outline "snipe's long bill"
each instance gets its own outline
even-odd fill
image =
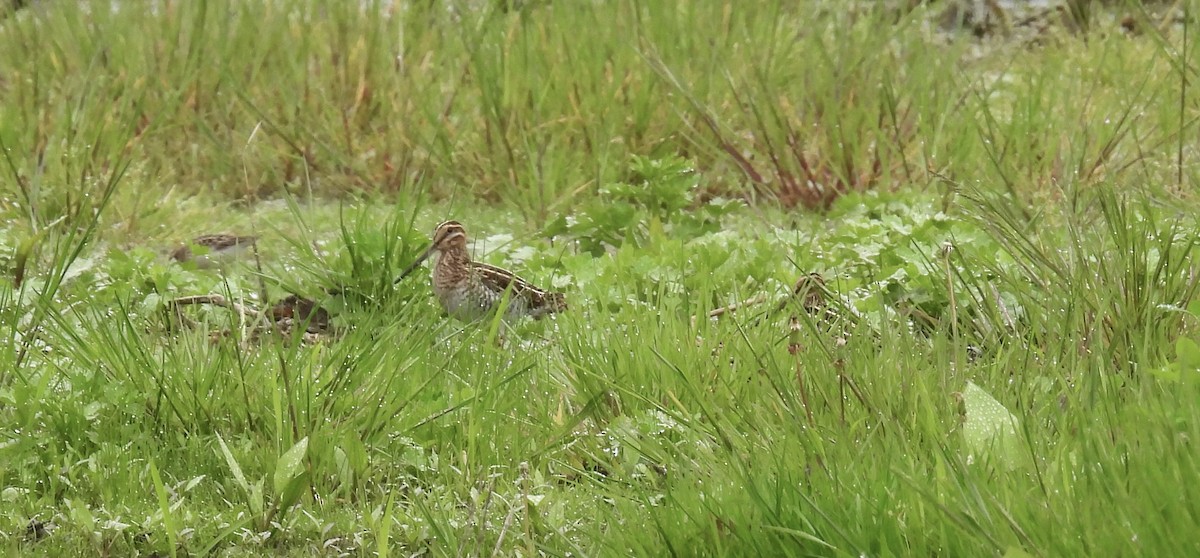
[[[431,272],[431,283],[436,296],[449,315],[462,321],[474,321],[494,314],[502,302],[506,291],[511,292],[504,317],[510,320],[526,316],[537,319],[547,314],[564,311],[567,307],[563,294],[544,291],[507,270],[479,262],[472,261],[467,247],[468,239],[465,228],[457,221],[446,221],[437,226],[434,232],[431,245],[396,279],[397,283],[410,274],[430,256],[436,253],[437,257]]]

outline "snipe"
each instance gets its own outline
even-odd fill
[[[450,316],[463,321],[473,321],[493,315],[501,304],[507,290],[511,292],[504,318],[511,321],[526,315],[536,319],[550,313],[560,312],[566,309],[564,294],[545,292],[507,270],[472,260],[467,247],[468,240],[465,228],[457,221],[445,221],[436,228],[430,245],[415,262],[402,272],[396,282],[401,281],[436,251],[438,257],[432,267],[431,278],[432,287],[440,303]]]
[[[233,261],[247,254],[258,240],[256,236],[241,236],[229,234],[210,234],[197,237],[187,243],[176,248],[171,254],[171,258],[181,263],[192,262],[199,268],[214,268]]]

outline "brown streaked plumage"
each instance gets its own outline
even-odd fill
[[[187,243],[176,248],[171,254],[171,258],[181,263],[186,262],[193,262],[198,268],[210,268],[217,267],[223,263],[234,260],[246,253],[258,241],[256,236],[242,236],[227,234],[212,234],[197,237]]]
[[[295,294],[291,294],[278,302],[271,308],[270,315],[277,324],[290,328],[297,324],[304,324],[308,333],[323,333],[328,331],[330,327],[330,316],[327,310],[321,307],[314,301]]]
[[[536,319],[550,313],[561,312],[567,308],[563,293],[550,293],[535,286],[505,269],[479,262],[472,261],[467,246],[468,241],[465,228],[457,221],[447,221],[440,224],[435,230],[431,244],[395,281],[400,282],[431,255],[436,252],[438,257],[432,267],[431,282],[434,292],[444,309],[454,318],[465,321],[473,321],[492,315],[497,309],[506,291],[512,291],[504,318],[510,320],[526,315]]]

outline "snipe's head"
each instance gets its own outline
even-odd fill
[[[433,234],[432,241],[429,247],[407,268],[403,271],[395,281],[397,283],[403,279],[419,266],[435,251],[443,253],[450,250],[461,249],[465,250],[467,243],[467,235],[464,227],[456,221],[450,220],[438,225]]]
[[[451,220],[440,223],[433,233],[432,243],[428,251],[443,251],[456,248],[465,248],[467,241],[467,237],[465,229],[461,224],[456,221]]]

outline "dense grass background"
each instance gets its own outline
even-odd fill
[[[836,2],[344,2],[38,2],[19,10],[0,8],[0,211],[7,225],[0,235],[0,335],[0,544],[12,554],[789,555],[1187,555],[1200,551],[1200,458],[1197,154],[1194,21],[1153,17],[1136,5],[1094,6],[1084,30],[1055,25],[1032,40],[941,33],[935,26],[941,4],[905,8]],[[422,280],[391,284],[438,221],[449,216],[468,224],[479,256],[568,294],[572,310],[552,320],[519,324],[498,347],[494,325],[447,322]],[[191,309],[201,327],[181,330],[165,308],[171,298],[213,292],[257,307],[291,292],[317,299],[334,313],[337,334],[315,344],[255,333],[222,308]],[[169,264],[161,252],[192,235],[226,231],[261,234],[260,259],[216,273]],[[822,275],[821,309],[789,295],[799,277]],[[710,319],[708,311],[759,295],[770,301]]]

